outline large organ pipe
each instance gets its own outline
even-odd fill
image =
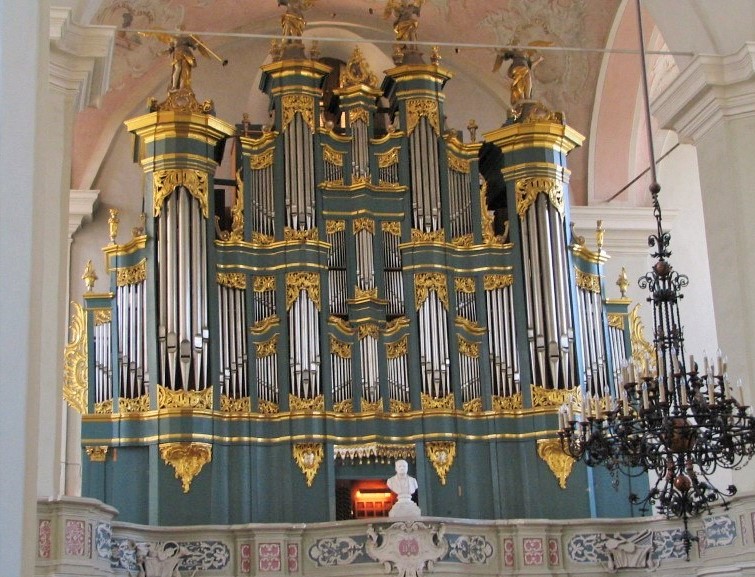
[[[555,279],[552,253],[554,249],[550,233],[550,213],[551,209],[546,195],[539,194],[536,205],[539,223],[538,230],[540,237],[540,255],[541,269],[543,273],[543,302],[545,325],[545,337],[547,341],[547,353],[550,363],[550,380],[553,384],[553,388],[558,388],[558,377],[560,360],[559,356],[557,314],[556,310],[557,306],[555,292],[556,279]],[[543,386],[548,381],[542,381]]]

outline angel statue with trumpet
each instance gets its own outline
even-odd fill
[[[191,83],[192,69],[197,66],[197,60],[194,53],[195,50],[205,57],[218,60],[224,67],[229,62],[215,53],[193,34],[181,34],[175,35],[159,32],[146,32],[141,34],[151,36],[168,45],[166,49],[159,52],[160,55],[170,54],[172,61],[172,69],[170,91],[191,90]]]
[[[543,57],[537,54],[536,50],[528,48],[524,49],[513,47],[498,50],[492,72],[497,72],[501,67],[504,60],[512,60],[508,70],[508,77],[512,80],[510,106],[515,107],[519,104],[531,100],[533,84],[532,79],[532,70],[543,61]],[[536,41],[529,45],[534,46],[549,46],[553,43],[542,41]],[[516,45],[517,39],[512,42]]]

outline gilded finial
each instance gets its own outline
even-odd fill
[[[617,281],[616,284],[619,288],[621,294],[621,298],[626,298],[626,293],[629,285],[629,281],[625,267],[622,268]]]
[[[378,81],[377,77],[371,69],[359,46],[355,46],[354,50],[349,60],[344,68],[342,84],[345,87],[360,85],[361,84],[372,87],[377,87]]]
[[[470,138],[471,142],[476,142],[476,133],[479,127],[478,126],[475,119],[470,119],[468,123],[467,128],[469,130],[470,134]]]
[[[598,220],[596,230],[596,239],[598,252],[602,251],[604,240],[605,228],[604,230],[602,220]]]
[[[431,60],[432,64],[436,65],[440,64],[440,63],[442,59],[442,55],[441,57],[439,46],[436,45],[432,47]]]
[[[81,278],[84,280],[88,292],[92,292],[95,283],[98,278],[96,274],[92,260],[88,260]]]
[[[109,232],[111,244],[116,244],[116,238],[118,234],[119,222],[120,222],[118,217],[119,213],[118,209],[113,208],[109,210],[110,216],[108,220],[109,228]]]

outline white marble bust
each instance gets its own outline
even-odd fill
[[[396,474],[387,480],[387,484],[390,490],[397,495],[397,501],[389,512],[389,517],[411,517],[418,516],[422,513],[419,508],[412,500],[412,495],[417,491],[418,485],[416,479],[408,474],[408,464],[405,460],[401,459],[396,461],[395,466]]]

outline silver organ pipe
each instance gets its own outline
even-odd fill
[[[272,163],[266,166],[259,169],[252,169],[251,174],[251,189],[252,223],[253,230],[257,231],[267,236],[275,236],[274,184]]]
[[[111,360],[111,339],[112,321],[108,320],[107,321],[95,322],[94,334],[95,362],[95,404],[99,404],[113,399],[113,388]]]
[[[386,345],[386,353],[388,368],[388,382],[390,399],[408,405],[410,402],[410,393],[408,369],[408,362],[407,347],[408,339],[406,336],[396,342]]]
[[[433,289],[419,310],[420,358],[422,377],[422,392],[434,398],[443,398],[449,395],[451,391],[450,385],[449,364],[447,318],[445,308]]]
[[[256,346],[256,354],[255,358],[257,378],[257,395],[259,400],[275,404],[279,404],[279,387],[277,367],[277,360],[278,356],[277,347],[277,335],[274,335],[271,339],[264,343],[258,343]]]
[[[437,140],[433,129],[426,117],[422,117],[409,139],[409,145],[411,160],[411,179],[413,219],[412,226],[424,232],[430,232],[438,230],[442,227],[440,208],[441,204],[439,176],[439,158]]]
[[[306,292],[301,292],[293,303],[288,314],[291,384],[292,394],[302,399],[312,399],[321,394],[320,383],[319,318],[319,312],[314,302],[307,297]]]
[[[166,199],[164,214],[160,220],[157,252],[162,260],[159,267],[160,302],[159,303],[158,336],[165,344],[161,348],[165,356],[162,360],[162,383],[171,389],[202,390],[207,387],[207,357],[209,334],[207,325],[206,242],[205,223],[199,201],[184,187],[180,186]]]
[[[373,242],[373,233],[369,229],[370,225],[374,232],[374,221],[368,221],[361,224],[361,229],[355,233],[356,249],[357,284],[360,289],[367,290],[371,289],[375,286],[374,281],[374,265]]]
[[[369,163],[368,140],[368,124],[360,118],[355,120],[350,124],[352,140],[351,145],[353,164],[353,175],[357,177],[362,177],[369,176],[370,163]]]
[[[613,381],[615,385],[614,390],[610,391],[616,398],[620,398],[621,392],[618,388],[623,381],[621,372],[628,360],[626,354],[624,340],[623,317],[617,317],[618,321],[618,326],[610,322],[610,314],[608,331],[611,348],[611,354],[613,369]]]
[[[543,301],[545,328],[546,352],[550,369],[549,378],[553,388],[559,388],[559,372],[560,360],[559,337],[556,296],[555,289],[556,284],[555,271],[553,264],[553,251],[559,247],[554,247],[551,237],[550,219],[552,209],[545,194],[539,194],[536,205],[538,221],[538,231],[540,238],[540,258],[542,275]]]
[[[352,349],[350,345],[339,340],[332,336],[330,338],[330,344],[332,375],[332,389],[333,403],[336,404],[352,399],[352,389],[351,385],[352,377]]]
[[[367,334],[360,342],[360,360],[362,384],[362,400],[371,403],[375,403],[380,398],[378,352],[378,341],[373,335]]]
[[[456,297],[457,308],[456,311],[457,316],[461,317],[471,322],[476,322],[477,320],[476,302],[474,290],[471,291],[467,290],[460,290],[457,286]]]
[[[399,184],[399,164],[397,160],[387,165],[378,167],[378,178],[381,183],[392,184]],[[397,150],[395,154],[399,154]]]
[[[472,218],[472,210],[469,177],[466,173],[451,169],[448,170],[449,196],[450,225],[451,239],[461,236],[473,233]]]
[[[520,392],[519,379],[518,352],[516,346],[513,299],[513,292],[511,286],[505,286],[486,291],[488,334],[492,382],[492,394],[496,396],[505,397],[511,396]]]
[[[126,398],[137,398],[145,394],[145,377],[147,373],[146,334],[146,293],[144,275],[144,262],[134,267],[119,270],[118,276],[135,276],[135,278],[118,279],[116,293],[116,317],[118,373],[120,382],[120,396]],[[105,324],[98,324],[95,329],[95,365],[100,376],[97,397],[112,397],[112,373],[110,357],[111,334],[109,327],[106,334],[101,327]]]
[[[343,221],[339,221],[330,225],[331,230],[328,230],[327,237],[330,247],[328,255],[329,283],[329,305],[331,314],[345,316],[347,312],[346,297],[348,293],[347,284],[345,229]]]
[[[244,297],[245,291],[244,289],[225,286],[218,284],[220,312],[219,316],[220,332],[220,371],[223,393],[232,398],[240,398],[247,397],[249,393],[246,372],[246,362],[247,356],[245,328],[247,324],[246,306]]]
[[[297,113],[288,126],[284,134],[286,189],[286,223],[288,227],[297,230],[311,229],[314,225],[315,194],[314,154],[312,144],[313,139],[311,130],[300,113]]]
[[[482,392],[481,393],[479,358],[479,346],[459,336],[460,345],[459,360],[460,386],[462,404],[476,399],[481,398]]]
[[[399,316],[403,315],[405,311],[404,302],[404,292],[402,270],[402,260],[399,246],[400,242],[400,235],[390,230],[390,226],[383,226],[383,248],[385,295],[388,302],[388,315],[393,316]]]

